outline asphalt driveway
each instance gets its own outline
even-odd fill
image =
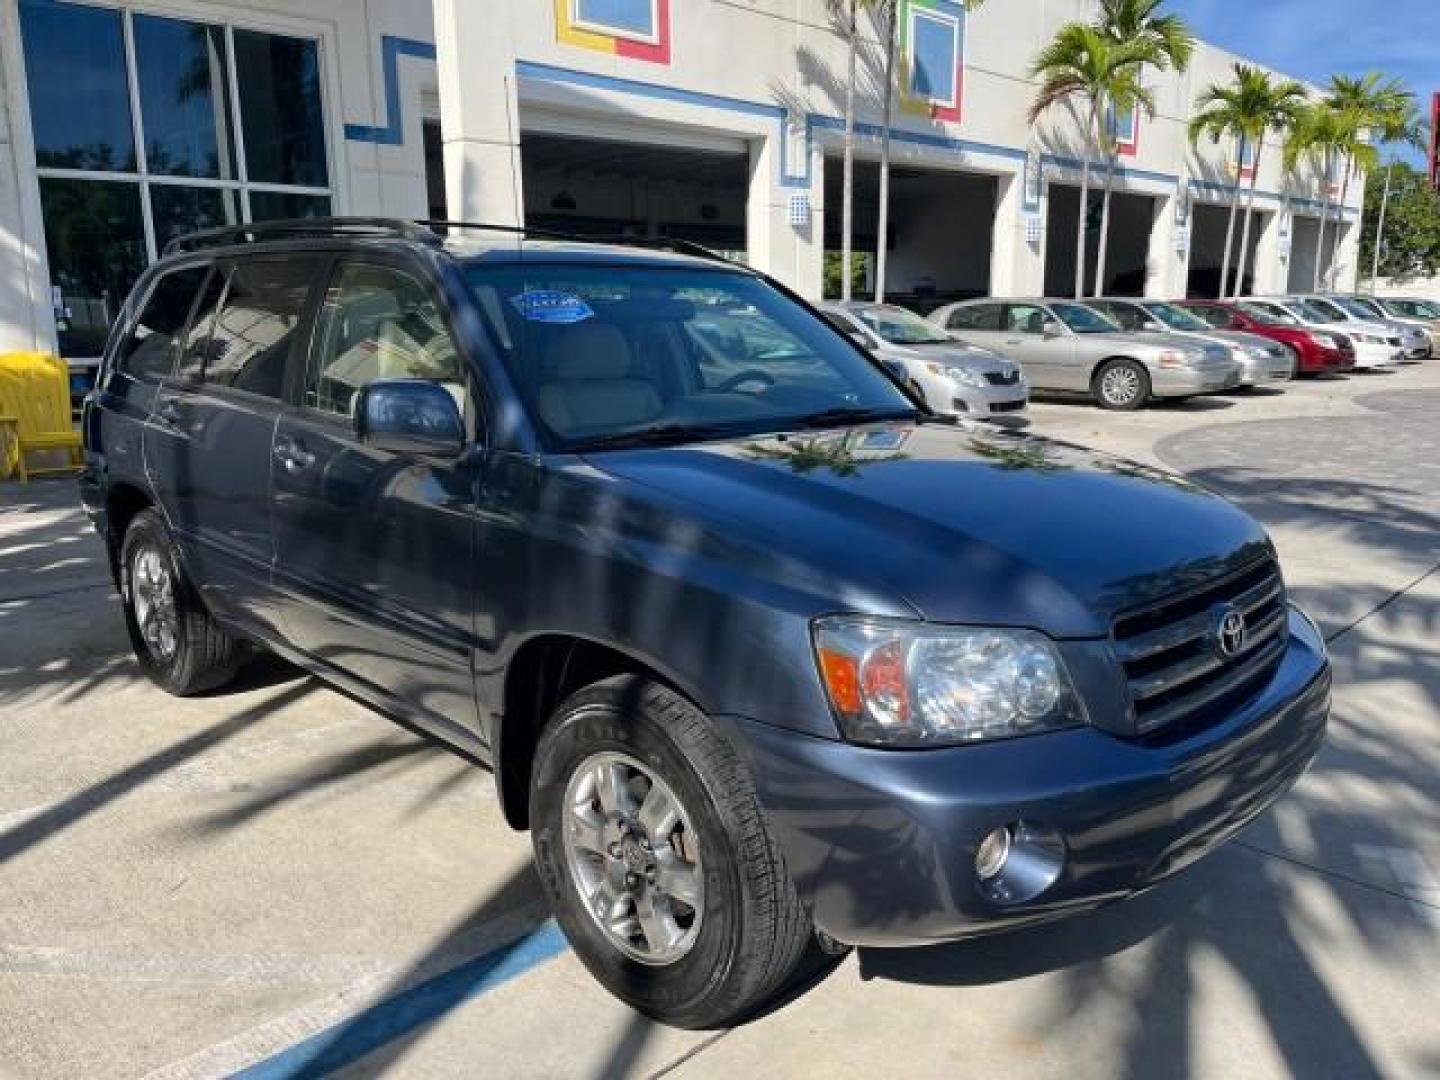
[[[0,1076],[295,1076],[323,1070],[420,1076],[1116,1076],[1434,1076],[1440,1073],[1440,425],[1440,362],[1398,371],[1114,416],[1078,404],[1037,404],[1032,428],[1176,468],[1236,498],[1272,529],[1295,597],[1322,621],[1335,657],[1338,690],[1330,740],[1313,770],[1279,806],[1216,856],[1145,897],[1088,917],[1003,938],[920,950],[858,952],[765,1015],[731,1032],[683,1033],[653,1026],[610,999],[585,973],[546,918],[524,838],[503,826],[488,773],[277,661],[256,661],[227,692],[181,702],[154,691],[133,666],[101,552],[65,483],[0,484]]]

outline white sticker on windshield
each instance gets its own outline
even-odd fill
[[[552,324],[573,324],[594,317],[594,311],[582,298],[573,294],[551,290],[531,290],[511,298],[511,302],[524,318],[530,321]]]

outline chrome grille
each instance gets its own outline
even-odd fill
[[[1137,734],[1146,735],[1165,729],[1201,725],[1220,716],[1234,699],[1257,689],[1273,672],[1284,651],[1288,635],[1285,590],[1277,564],[1269,558],[1200,587],[1118,615],[1112,629],[1113,645],[1127,677]],[[1244,614],[1247,632],[1244,646],[1235,656],[1225,658],[1215,646],[1215,611],[1230,606]]]

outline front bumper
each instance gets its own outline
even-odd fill
[[[908,946],[967,937],[1083,911],[1145,889],[1213,850],[1278,799],[1305,771],[1321,745],[1327,721],[1331,679],[1322,641],[1309,622],[1292,611],[1290,646],[1270,683],[1245,704],[1204,730],[1168,743],[1122,739],[1093,727],[966,747],[909,751],[867,749],[752,722],[733,720],[792,876],[818,927],[842,943]],[[982,892],[973,868],[980,839],[997,827],[1021,821],[1061,831],[1067,858],[1058,880],[1030,903],[1001,905]]]
[[[1355,368],[1366,369],[1393,366],[1403,360],[1403,351],[1394,346],[1355,342]]]
[[[1149,367],[1152,391],[1156,397],[1189,396],[1232,389],[1240,385],[1242,376],[1239,365],[1232,363],[1224,367],[1176,368]]]
[[[950,408],[941,410],[968,418],[983,419],[988,417],[1012,415],[1027,410],[1029,398],[1029,387],[1023,379],[1017,383],[1008,385],[990,385],[983,388],[972,387],[947,381]]]

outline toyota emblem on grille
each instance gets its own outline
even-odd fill
[[[1212,616],[1213,640],[1217,653],[1223,658],[1229,659],[1238,655],[1246,645],[1247,627],[1244,614],[1232,605],[1219,605],[1214,610]]]

